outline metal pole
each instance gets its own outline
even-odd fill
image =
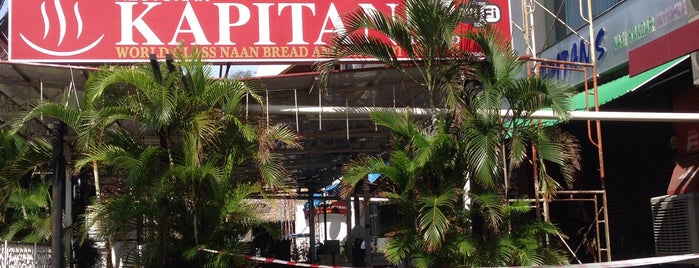
[[[353,192],[354,197],[352,201],[352,206],[355,206],[353,211],[354,215],[354,227],[357,228],[358,235],[354,239],[352,246],[354,251],[356,248],[355,255],[353,252],[352,259],[353,263],[360,263],[365,257],[361,252],[360,248],[361,242],[359,242],[364,240],[363,234],[363,230],[364,226],[361,225],[361,213],[362,207],[359,201],[359,195],[357,192]],[[361,238],[359,235],[361,232]]]
[[[65,201],[65,160],[63,155],[64,143],[64,135],[66,131],[66,126],[63,122],[56,120],[53,125],[52,137],[53,153],[53,173],[54,175],[52,189],[52,195],[53,203],[51,215],[52,219],[51,259],[51,268],[62,268],[63,266],[62,244],[63,230],[63,218],[62,212]]]
[[[537,54],[536,42],[536,38],[534,22],[534,13],[536,5],[534,5],[531,1],[528,3],[528,7],[527,14],[529,22],[528,26],[530,29],[528,33],[530,37],[529,40],[530,44],[531,56],[535,58],[539,56]],[[538,71],[534,73],[538,75]]]
[[[599,217],[600,212],[599,208],[599,204],[596,198],[594,202],[595,216],[595,228],[597,243],[598,243],[597,248],[597,261],[599,262],[603,262],[602,258],[601,243],[600,227],[599,222],[600,222]]]
[[[321,92],[322,90],[323,89],[319,88],[318,93],[318,106],[319,110],[318,113],[318,123],[319,125],[318,130],[322,130],[322,115],[323,109],[322,100],[322,96]]]
[[[522,27],[524,40],[526,48],[525,49],[525,55],[530,56],[532,56],[532,52],[529,32],[530,28],[529,27],[529,20],[528,13],[529,9],[528,7],[530,3],[526,0],[521,0],[522,10],[522,22],[523,26]],[[531,68],[527,68],[527,72],[529,72]],[[529,64],[529,62],[526,63]]]
[[[353,252],[354,238],[352,230],[352,225],[353,227],[352,220],[352,196],[348,194],[346,201],[346,213],[345,218],[346,222],[347,238],[344,246],[346,255],[347,255],[347,259],[351,262],[353,259]]]
[[[8,255],[8,241],[6,240],[4,241],[3,254],[3,259],[1,263],[3,264],[2,267],[7,267],[8,265],[7,266],[9,256]]]
[[[265,97],[266,113],[266,122],[269,127],[270,124],[270,118],[269,113],[270,115],[269,106],[269,91],[267,90],[264,92],[266,93]]]
[[[349,140],[350,140],[349,119],[348,109],[347,108],[349,107],[348,104],[348,100],[346,99],[346,110],[345,114],[346,130],[346,139]]]
[[[66,164],[64,167],[64,181],[65,183],[63,187],[64,189],[64,224],[66,227],[66,232],[68,236],[72,236],[74,230],[72,217],[73,218],[72,204],[73,198],[72,181]],[[67,252],[70,252],[73,247],[73,239],[64,239],[63,243],[65,248],[68,249]],[[72,263],[72,254],[66,254],[66,263]],[[69,151],[65,153],[70,157],[71,153]],[[70,161],[70,158],[67,160]]]
[[[35,267],[39,267],[38,261],[37,248],[37,244],[35,243],[33,243],[32,259],[34,266]]]
[[[296,108],[295,115],[296,131],[299,132],[299,123],[298,106],[298,102],[297,91],[298,90],[294,89],[294,104],[297,109]]]
[[[316,215],[314,201],[314,196],[315,190],[311,190],[313,191],[309,191],[309,230],[310,234],[309,238],[310,240],[309,244],[310,248],[309,253],[309,259],[310,263],[315,263],[315,252],[316,248],[315,237],[316,233],[315,226],[315,217]]]
[[[371,220],[370,216],[371,212],[370,206],[371,207],[370,201],[371,201],[369,180],[368,176],[364,176],[363,186],[362,186],[364,201],[363,199],[364,215],[363,214],[364,222],[364,229],[365,261],[365,265],[368,267],[372,267],[372,258],[371,233]]]
[[[392,111],[400,113],[410,112],[414,116],[428,116],[435,112],[445,112],[441,109],[436,109],[432,110],[425,108],[398,108],[364,107],[326,106],[321,108],[312,106],[303,106],[295,107],[291,105],[269,105],[268,112],[274,114],[285,114],[292,115],[296,114],[305,115],[309,115],[321,113],[334,116],[327,120],[335,119],[344,121],[350,118],[369,118],[370,112],[381,111]],[[593,120],[627,122],[699,122],[699,113],[665,112],[634,112],[612,111],[570,111],[568,114],[568,120],[583,120],[581,121]],[[534,119],[557,119],[561,116],[550,110],[540,110],[532,112],[530,118]],[[510,110],[500,110],[500,115],[509,118],[514,117]],[[266,112],[258,107],[250,107],[251,112],[260,114]]]
[[[596,62],[596,55],[595,50],[593,47],[595,43],[595,39],[593,21],[592,0],[587,0],[587,6],[589,25],[590,43],[588,47],[590,47],[590,52],[591,64],[593,65],[592,70],[593,87],[595,92],[595,111],[599,111],[597,75]],[[596,122],[596,130],[598,147],[599,167],[601,188],[604,190],[606,188],[604,163],[601,128],[601,123],[598,119]],[[608,261],[612,261],[611,256],[611,247],[609,229],[609,225],[607,209],[607,205],[606,190],[602,195],[602,201],[604,222],[606,255]]]

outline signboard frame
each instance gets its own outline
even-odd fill
[[[247,0],[243,1],[221,0],[9,0],[9,60],[20,62],[98,63],[140,62],[147,61],[152,53],[160,59],[178,49],[189,52],[195,45],[209,62],[234,62],[244,64],[287,63],[310,63],[319,61],[326,44],[333,34],[343,26],[342,16],[361,9],[367,12],[373,10],[393,15],[404,2],[397,0],[330,1],[323,0],[307,1],[293,0],[278,2],[271,0]],[[497,26],[506,36],[510,36],[508,0],[491,0],[485,4],[488,12],[493,12],[493,6],[499,11]]]

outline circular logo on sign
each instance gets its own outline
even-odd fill
[[[94,41],[81,48],[73,50],[63,51],[45,48],[31,41],[23,34],[19,33],[20,36],[28,46],[44,54],[55,56],[71,56],[80,54],[93,48],[101,41],[104,36],[104,33]],[[53,2],[58,22],[59,38],[56,47],[59,47],[65,38],[67,25],[66,20],[66,15],[61,4],[61,0],[54,0]],[[43,1],[40,7],[44,26],[44,40],[51,29],[52,24],[49,18],[46,8],[46,1]],[[83,23],[79,9],[78,2],[76,2],[73,7],[77,30],[77,34],[76,39],[79,39],[82,33]]]
[[[471,24],[477,27],[481,27],[485,24],[490,24],[499,22],[502,18],[501,8],[498,5],[489,3],[488,1],[482,0],[472,0],[467,7],[468,9],[467,14],[467,18],[462,22],[469,24]]]
[[[481,11],[483,15],[484,19],[487,23],[496,23],[500,21],[502,17],[500,7],[494,4],[487,4],[482,7]]]

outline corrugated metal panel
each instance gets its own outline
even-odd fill
[[[610,206],[609,211],[610,217],[613,223],[615,218],[625,218],[630,220],[641,215],[650,215],[647,207],[638,204],[646,204],[651,197],[665,194],[674,165],[672,161],[672,151],[669,144],[671,133],[669,124],[627,123],[626,125],[618,123],[616,128],[602,126],[605,134],[604,145],[607,189]]]
[[[669,142],[671,134],[671,125],[658,123],[619,123],[612,126],[603,124],[606,179],[608,199],[608,208],[612,246],[612,252],[616,258],[632,258],[653,256],[654,250],[652,217],[649,202],[650,198],[665,194],[674,165],[672,152]]]

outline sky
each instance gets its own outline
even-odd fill
[[[259,65],[261,66],[257,66],[256,75],[257,76],[266,76],[277,75],[290,66],[288,65]]]
[[[265,76],[273,76],[279,74],[291,65],[231,65],[228,74],[231,75],[237,72],[250,72],[254,76],[258,77]],[[220,72],[218,68],[226,68],[225,65],[213,65],[214,67],[213,74],[218,76]]]

